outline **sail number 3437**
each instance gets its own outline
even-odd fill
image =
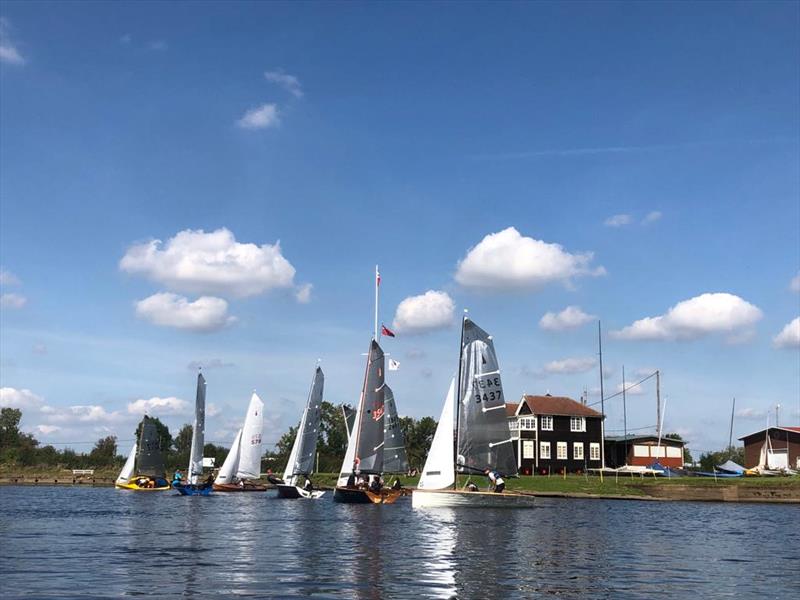
[[[478,378],[476,381],[475,399],[477,403],[498,402],[503,399],[501,381],[499,375],[494,377]]]

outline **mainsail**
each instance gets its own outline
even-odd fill
[[[338,486],[345,486],[349,475],[355,471],[367,474],[381,474],[383,467],[383,453],[384,431],[383,426],[384,408],[384,354],[378,343],[373,339],[370,345],[364,382],[356,413],[354,428],[349,438],[347,449],[338,480]]]
[[[154,478],[163,478],[165,474],[163,459],[160,447],[160,441],[157,429],[154,420],[145,415],[142,421],[136,459],[136,474]]]
[[[383,471],[386,473],[406,473],[408,470],[408,465],[404,435],[401,429],[393,393],[389,386],[385,385],[384,403],[385,407],[384,426],[384,436]]]
[[[121,484],[128,483],[134,471],[138,443],[134,441],[134,444],[118,477],[116,482]]]
[[[451,381],[450,385],[435,434],[418,485],[419,489],[444,489],[454,484],[454,424],[455,382],[455,376]]]
[[[251,397],[243,427],[238,431],[228,454],[214,481],[217,485],[233,483],[239,480],[260,478],[263,422],[263,403],[257,394],[253,393]]]
[[[188,480],[190,484],[197,484],[202,477],[203,469],[204,440],[206,383],[202,373],[198,373],[196,395],[195,416],[193,428],[192,442],[188,470]]]
[[[314,462],[319,431],[324,382],[324,375],[320,367],[317,367],[312,382],[307,403],[302,416],[283,478],[290,485],[296,485],[297,475],[308,475],[313,472]]]
[[[517,467],[513,449],[511,435],[505,411],[505,401],[499,368],[491,336],[466,317],[463,322],[458,417],[457,465],[460,471],[470,473],[482,473],[487,466],[506,476],[517,476]]]

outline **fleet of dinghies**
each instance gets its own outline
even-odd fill
[[[471,475],[506,477],[518,476],[511,435],[505,413],[505,398],[492,336],[465,316],[462,322],[457,376],[451,381],[438,425],[418,486],[411,494],[413,507],[529,507],[533,505],[534,495],[502,490],[500,484],[494,492],[483,492],[468,481]],[[380,276],[376,267],[375,298],[375,328],[369,347],[360,397],[355,410],[343,406],[348,442],[332,499],[340,503],[392,504],[407,493],[397,478],[390,488],[384,484],[383,475],[407,473],[408,465],[405,444],[393,392],[386,382],[384,352],[379,343],[378,306]],[[198,376],[191,448],[186,480],[176,477],[171,486],[166,479],[157,429],[152,418],[145,416],[140,426],[138,438],[116,482],[118,488],[138,491],[175,490],[185,496],[206,496],[212,492],[265,491],[268,487],[260,483],[264,404],[255,392],[251,396],[243,426],[237,433],[230,450],[215,478],[202,474],[205,424],[206,381],[200,372]],[[311,483],[320,428],[324,381],[323,370],[317,365],[295,439],[282,479],[269,475],[268,480],[277,488],[277,497],[291,499],[318,499],[325,494]],[[459,475],[468,480],[459,488]]]

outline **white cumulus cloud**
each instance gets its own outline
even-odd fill
[[[247,110],[243,116],[237,122],[238,126],[245,129],[263,129],[271,127],[276,127],[281,122],[277,105],[273,103],[266,103],[257,107]]]
[[[57,426],[44,424],[41,424],[34,427],[36,432],[45,435],[50,435],[54,433],[61,432],[62,428]]]
[[[17,48],[10,36],[11,25],[7,19],[0,17],[0,62],[13,65],[23,65],[26,61]]]
[[[661,219],[663,215],[661,211],[650,211],[642,220],[642,224],[647,225],[655,222]]]
[[[298,98],[302,98],[304,94],[299,80],[296,76],[285,73],[281,68],[273,71],[266,71],[264,74],[265,79],[270,82],[278,85],[288,92]]]
[[[18,389],[10,387],[2,387],[0,390],[0,407],[9,408],[15,408],[23,410],[39,410],[44,404],[43,398],[34,393],[28,389]]]
[[[17,276],[12,272],[0,267],[0,285],[18,285],[20,282]]]
[[[161,240],[152,240],[131,246],[118,264],[123,272],[141,275],[160,283],[175,291],[208,294],[232,295],[238,297],[257,295],[274,288],[291,288],[294,284],[295,269],[282,254],[280,243],[259,245],[237,242],[233,233],[225,227],[207,233],[202,230],[183,230],[163,244]]]
[[[14,293],[7,293],[0,295],[0,307],[10,309],[19,309],[24,307],[27,303],[27,298],[22,295]]]
[[[423,333],[449,327],[453,324],[455,305],[451,297],[446,292],[429,290],[423,294],[406,298],[398,305],[393,322],[393,326],[396,331],[409,334]]]
[[[727,293],[706,293],[678,303],[661,316],[643,318],[624,328],[610,333],[615,339],[634,340],[690,340],[717,333],[726,334],[732,339],[740,338],[744,332],[750,330],[763,315],[761,310],[738,296]]]
[[[790,290],[797,293],[800,293],[800,272],[798,272],[798,273],[790,282]]]
[[[626,390],[625,395],[642,395],[646,392],[641,384],[638,385],[634,382],[626,381],[624,385]],[[623,389],[623,383],[618,384],[616,389],[618,393],[621,393]]]
[[[797,317],[785,326],[780,333],[773,338],[773,343],[776,348],[786,349],[795,348],[800,348],[800,317]]]
[[[591,321],[596,320],[596,316],[585,313],[579,306],[568,306],[558,313],[552,312],[548,312],[540,319],[539,324],[541,329],[549,331],[558,331],[578,328]]]
[[[737,418],[752,420],[763,420],[767,414],[766,410],[748,407],[738,410],[735,414]]]
[[[593,253],[572,254],[564,250],[561,245],[522,236],[513,226],[499,232],[486,235],[482,241],[468,251],[466,256],[458,263],[455,278],[462,286],[491,291],[500,291],[518,289],[536,289],[552,282],[560,281],[569,284],[574,277],[588,275],[604,275],[606,270],[602,267],[592,268],[590,264],[593,259]]]
[[[547,373],[552,374],[573,374],[586,372],[594,369],[597,365],[597,360],[592,357],[578,357],[574,358],[568,358],[560,360],[551,361],[545,365],[543,370]]]
[[[152,397],[148,399],[138,399],[127,404],[127,413],[134,415],[142,415],[147,414],[151,416],[168,415],[184,415],[190,412],[190,404],[185,400],[174,397]]]
[[[224,299],[207,296],[203,296],[191,303],[187,298],[175,294],[162,292],[155,294],[136,303],[136,312],[137,316],[156,325],[200,332],[207,332],[217,330],[233,323],[236,319],[227,314],[228,304]]]
[[[295,297],[298,302],[304,304],[308,304],[311,300],[311,294],[313,285],[307,282],[306,284],[299,285],[295,291]]]
[[[627,214],[617,214],[607,218],[604,222],[604,226],[615,227],[619,227],[631,224],[632,223],[632,219],[631,215]]]

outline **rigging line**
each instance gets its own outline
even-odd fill
[[[646,381],[656,376],[657,371],[654,372],[635,383],[623,388],[624,389],[612,395],[603,398],[602,400],[593,402],[593,403],[586,405],[590,407],[601,403],[602,401],[609,400],[622,395],[623,393],[628,391],[640,385]]]

